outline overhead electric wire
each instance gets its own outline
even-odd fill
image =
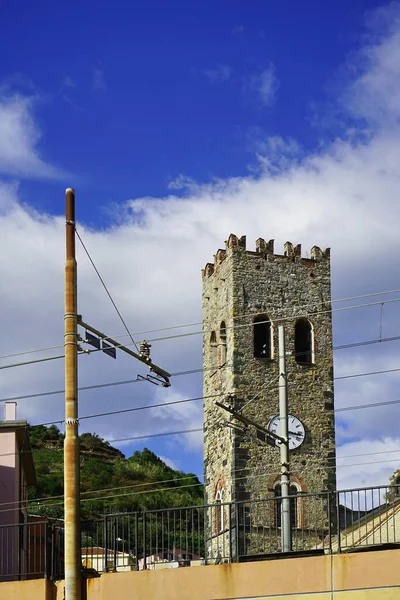
[[[79,418],[80,421],[86,419],[91,419],[100,417],[126,413],[136,411],[162,407],[167,407],[171,405],[192,402],[220,396],[226,396],[226,392],[218,394],[203,396],[175,401],[143,406],[100,413],[96,413],[91,415],[86,415]],[[360,405],[356,405],[345,407],[341,407],[333,409],[333,413],[369,408],[374,408],[387,405],[400,404],[400,399],[397,400],[378,402]],[[57,420],[33,425],[31,427],[47,426],[54,424],[60,424],[64,423],[64,420]],[[242,412],[244,407],[240,408]]]
[[[394,369],[388,369],[379,371],[375,371],[364,373],[353,374],[342,376],[334,377],[334,380],[340,380],[359,377],[374,375],[381,374],[391,373],[400,371],[399,367]]]
[[[211,395],[192,398],[169,402],[160,403],[155,405],[148,405],[119,410],[93,414],[80,417],[81,420],[126,413],[129,412],[138,411],[155,408],[167,407],[171,405],[184,403],[208,399],[213,397],[226,396],[226,393],[220,393]],[[360,405],[356,405],[337,408],[333,410],[334,413],[369,408],[376,408],[382,406],[397,404],[400,404],[400,399],[397,400],[378,402]],[[64,420],[54,420],[29,426],[32,428],[64,423]],[[20,454],[21,452],[14,452],[10,453],[0,453],[0,456],[15,456]],[[48,443],[57,443],[57,441],[48,440]],[[23,451],[22,453],[30,453],[33,451]],[[379,454],[382,452],[377,452],[375,453]],[[343,457],[335,457],[339,459]]]
[[[81,500],[81,503],[90,501],[92,502],[100,500],[109,500],[133,495],[148,494],[157,492],[174,490],[179,491],[185,488],[192,487],[197,487],[205,484],[198,483],[169,487],[165,488],[161,487],[154,489],[135,491],[122,494],[115,494],[91,498],[85,498]],[[341,468],[375,464],[381,464],[395,461],[395,459],[388,459],[390,460],[357,463],[346,465],[342,465]],[[261,471],[244,476],[231,478],[234,481],[244,480],[250,477],[259,477],[268,473],[270,473],[270,469],[269,470]],[[46,501],[38,501],[32,498],[32,502],[36,502],[39,504],[45,504],[47,508],[58,505],[63,504],[63,501],[46,503]],[[5,512],[11,509],[6,509],[4,510],[0,510],[0,512]],[[381,488],[389,488],[392,486],[388,485]],[[328,467],[325,469],[331,469],[337,467]],[[336,493],[340,493],[339,489]],[[100,489],[99,492],[104,491]]]
[[[198,322],[153,329],[130,333],[128,329],[128,334],[117,334],[111,337],[117,338],[135,335],[143,335],[145,334],[197,326],[204,323],[198,320]],[[18,352],[0,356],[0,360],[32,353],[44,352],[65,347],[61,344],[48,347]],[[391,290],[338,299],[331,300],[331,303],[336,303],[358,299],[383,295],[387,294],[400,293],[400,290]],[[400,299],[394,299],[386,301],[370,303],[354,306],[344,307],[337,310],[344,310],[385,304],[389,302],[398,302]],[[164,338],[157,338],[148,341],[155,341],[167,339],[176,339],[176,337],[183,337],[187,335],[198,335],[213,330],[202,330],[189,334],[183,334],[183,336],[172,336]],[[255,315],[252,313],[247,313],[233,318],[238,319],[248,316],[250,317]],[[296,316],[291,316],[283,319],[279,319],[279,321],[291,320],[300,317]],[[302,308],[315,305],[314,304],[296,306],[297,309]],[[324,311],[325,312],[335,312],[335,309]],[[289,310],[282,306],[279,310]],[[320,314],[319,312],[309,314]],[[133,339],[133,344],[137,347],[135,343]],[[248,324],[252,324],[251,320]],[[246,325],[239,325],[241,327]],[[90,351],[94,352],[95,350]]]
[[[95,271],[113,306],[117,313],[133,344],[138,352],[140,351],[129,329],[109,291],[93,260],[82,239],[75,225],[75,232],[87,256]]]
[[[216,397],[225,396],[225,393],[219,393],[210,395],[191,398],[166,402],[161,403],[130,408],[111,411],[89,415],[86,415],[79,417],[79,421],[106,416],[115,415],[144,410],[158,408],[167,407],[173,405],[182,404]],[[57,421],[52,421],[31,426],[32,427],[45,426],[55,424],[64,423],[64,420]]]
[[[90,494],[94,494],[98,492],[105,492],[124,489],[129,489],[151,485],[155,485],[184,480],[190,478],[204,479],[204,475],[192,474],[187,474],[180,478],[176,478],[169,480],[160,480],[149,482],[138,483],[130,485],[107,488],[92,489],[81,492],[81,495]],[[370,461],[361,463],[327,466],[326,469],[335,469],[340,468],[384,463],[397,461],[397,458],[380,461]],[[348,458],[400,452],[400,447],[398,450],[382,451],[349,455],[337,456],[336,460]],[[233,481],[245,479],[250,476],[259,476],[269,472],[270,468],[277,468],[277,463],[263,463],[263,468],[269,468],[269,471],[258,471],[242,477],[232,477]],[[28,500],[29,503],[33,503],[44,504],[51,500],[64,497],[62,495],[48,497],[34,498]],[[24,500],[18,501],[0,502],[0,506],[10,505],[11,504],[15,505],[24,504]],[[237,473],[243,471],[248,470],[248,467],[231,470],[232,473]],[[167,488],[160,488],[156,490],[143,490],[143,493],[164,490]],[[186,486],[175,486],[169,489],[179,490]],[[109,495],[104,498],[122,497],[119,495]],[[85,499],[85,501],[98,500],[97,496],[89,499]],[[197,484],[190,484],[195,486],[204,485],[200,480]],[[0,510],[0,512],[15,510],[15,508]],[[311,461],[317,463],[321,461],[319,459]],[[390,483],[386,486],[380,487],[390,487]],[[123,497],[130,494],[122,494]]]
[[[193,478],[199,478],[199,476],[195,474],[188,474],[181,477],[163,480],[150,481],[146,482],[107,488],[90,489],[90,490],[81,491],[79,495],[83,496],[89,494],[93,494],[97,492],[105,492],[125,489],[129,489],[151,485],[170,483]],[[0,502],[0,506],[11,505],[18,505],[26,502],[30,503],[35,502],[39,502],[63,498],[63,494],[37,498],[30,498],[26,500],[19,500],[4,502]],[[204,485],[200,481],[197,485]],[[175,489],[179,489],[178,485]]]
[[[57,390],[8,397],[0,399],[0,403],[15,401],[26,399],[43,397],[53,395],[65,394],[65,389]],[[140,382],[144,380],[132,379],[127,380],[122,380],[100,384],[96,384],[78,387],[78,391],[85,391],[135,383]],[[356,342],[342,346],[334,347],[333,350],[348,349],[352,347],[357,347],[361,345],[369,345],[375,343],[382,343],[399,340],[400,336],[388,338],[369,340],[362,342]],[[206,370],[219,370],[219,369],[231,367],[233,365],[228,364],[220,366],[216,365],[208,368],[208,369],[201,368],[178,372],[171,374],[171,377],[175,377],[187,375],[203,372]],[[334,379],[338,380],[350,378],[398,371],[399,369],[389,369],[391,370],[376,371],[358,374],[354,374],[341,376],[335,376]]]
[[[142,380],[133,379],[135,380],[125,380],[101,384],[96,384],[89,386],[84,386],[77,389],[80,391],[84,391],[115,386],[128,384],[141,382]],[[381,374],[400,371],[400,367],[395,369],[377,371],[355,374],[346,375],[332,378],[335,380],[341,380],[350,378]],[[57,390],[51,392],[39,393],[32,395],[28,395],[16,397],[12,397],[5,399],[0,399],[0,402],[19,400],[34,397],[46,396],[50,395],[63,394],[65,390]],[[205,371],[201,368],[172,374],[171,377],[178,376],[188,375]],[[215,367],[213,368],[216,370],[219,368]]]
[[[60,355],[49,357],[28,361],[6,365],[4,365],[0,366],[0,370],[16,367],[26,366],[28,365],[50,361],[64,358],[64,354]]]
[[[137,491],[133,492],[129,492],[125,494],[118,494],[93,498],[87,498],[81,499],[81,503],[86,502],[92,502],[100,500],[109,499],[126,496],[133,495],[138,495],[146,493],[151,493],[169,491],[174,490],[179,491],[185,488],[194,487],[198,487],[204,484],[198,483],[190,484],[178,486],[166,487],[160,487],[156,489],[144,490]],[[46,508],[62,504],[64,504],[64,501],[52,502],[48,505],[45,500],[40,502],[36,499],[31,499],[31,501],[40,504],[46,504]],[[11,510],[17,510],[14,508],[10,509],[6,509],[0,510],[0,512],[7,512]],[[151,483],[147,484],[151,486]],[[102,491],[101,489],[97,491]]]
[[[320,310],[311,312],[301,313],[287,317],[273,319],[267,319],[264,321],[257,321],[258,325],[271,323],[271,325],[276,321],[280,323],[296,320],[302,317],[310,317],[325,314],[374,306],[379,306],[383,304],[400,302],[400,298],[397,298],[389,300],[344,307],[335,309]],[[190,337],[197,335],[203,335],[208,333],[212,333],[215,329],[200,329],[202,330],[170,336],[165,336],[157,338],[148,338],[148,342],[164,341],[169,340]],[[226,326],[225,330],[235,330],[247,327],[253,325],[253,319],[245,323]],[[94,349],[89,351],[91,353],[101,351],[101,349]],[[126,334],[116,335],[115,337],[126,337]],[[250,316],[255,317],[254,313]],[[237,319],[242,317],[234,317]],[[130,344],[126,344],[128,347]]]
[[[128,437],[106,440],[110,443],[138,440],[169,436],[195,433],[203,431],[203,427],[199,428],[196,428],[177,431],[173,431],[156,433],[144,435]]]

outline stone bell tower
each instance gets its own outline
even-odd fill
[[[280,470],[280,449],[260,442],[251,427],[245,432],[229,414],[215,405],[215,400],[231,403],[236,411],[279,434],[279,416],[278,386],[278,323],[284,323],[286,340],[290,445],[290,476],[292,493],[308,493],[334,490],[336,485],[336,463],[334,422],[332,332],[330,279],[330,251],[313,246],[308,257],[302,257],[300,245],[285,244],[283,254],[274,254],[274,241],[257,240],[255,251],[246,250],[246,237],[238,238],[231,233],[224,250],[218,250],[212,263],[208,263],[202,272],[204,336],[203,349],[204,379],[204,455],[206,502],[210,503],[271,497],[279,484]]]

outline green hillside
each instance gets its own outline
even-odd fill
[[[197,505],[203,503],[203,487],[196,476],[175,470],[168,466],[150,450],[137,451],[129,458],[96,434],[84,433],[80,437],[81,499],[82,519],[89,519],[101,516],[105,513],[114,512]],[[38,481],[38,485],[29,489],[30,513],[40,515],[62,518],[63,512],[62,496],[63,492],[63,448],[64,436],[55,425],[48,427],[42,426],[30,427],[29,432]]]

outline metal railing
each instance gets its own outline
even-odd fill
[[[281,497],[271,497],[256,500],[219,503],[209,505],[108,514],[101,519],[81,522],[82,550],[82,568],[105,572],[150,569],[151,570],[262,559],[288,555],[282,552],[281,531]],[[290,497],[291,553],[332,553],[353,551],[362,548],[386,544],[400,544],[400,486],[381,486],[377,487],[310,494],[300,493]],[[0,581],[41,577],[60,579],[63,575],[63,526],[44,520],[14,525],[0,525]]]
[[[333,543],[333,551],[345,551],[357,549],[363,547],[387,544],[400,543],[400,486],[377,486],[368,488],[336,491],[338,512],[337,521],[339,525]]]
[[[189,507],[110,514],[96,524],[90,523],[90,531],[83,530],[83,563],[99,571],[158,569],[259,559],[282,555],[280,496],[255,500]],[[291,519],[291,553],[333,553],[356,550],[360,547],[391,543],[400,543],[400,486],[380,486],[380,487],[307,494],[301,493],[290,497]]]
[[[0,581],[10,581],[18,579],[31,579],[45,577],[56,579],[62,579],[64,574],[63,545],[63,529],[51,523],[47,520],[34,520],[36,521],[17,524],[10,524],[0,525]]]

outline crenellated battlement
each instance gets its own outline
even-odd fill
[[[203,277],[210,276],[216,271],[218,267],[226,258],[230,254],[244,251],[250,254],[280,259],[314,261],[330,260],[330,248],[322,249],[318,246],[314,245],[311,249],[308,256],[302,258],[302,248],[301,244],[294,245],[292,242],[288,241],[284,244],[283,250],[283,254],[274,254],[274,239],[266,241],[262,238],[258,238],[255,243],[255,251],[247,250],[246,243],[246,236],[238,237],[231,233],[228,239],[225,243],[225,250],[219,249],[214,256],[214,263],[207,263],[202,272]]]

